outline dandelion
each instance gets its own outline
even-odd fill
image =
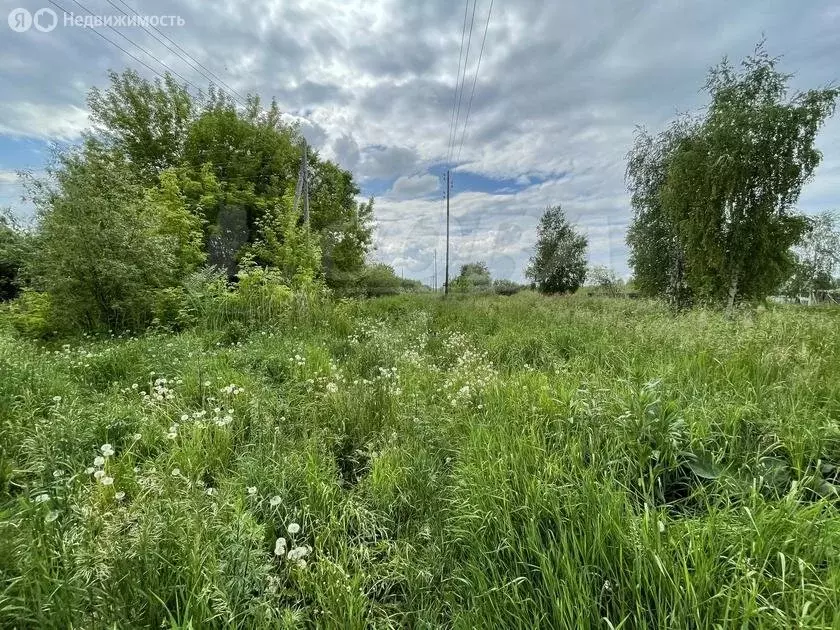
[[[210,487],[206,489],[205,494],[209,496],[215,496],[217,493],[217,489],[212,487]]]
[[[85,469],[85,473],[91,475],[89,474],[94,474],[95,470],[95,468],[93,467],[88,467]]]
[[[94,466],[98,467],[102,467],[103,466],[105,462],[105,458],[101,456],[97,456],[94,460]]]
[[[44,502],[49,501],[50,498],[48,494],[40,494],[34,498],[34,502],[39,504]]]
[[[116,493],[115,494],[115,499],[118,501],[122,501],[125,497],[125,493],[124,491],[120,491]]]
[[[97,480],[101,480],[105,475],[105,474],[104,470],[96,470],[93,474],[95,479]]]
[[[276,495],[272,497],[271,498],[269,502],[271,507],[274,507],[279,506],[282,500],[280,496]]]
[[[253,486],[249,486],[251,487],[247,487],[247,494],[252,496],[256,494],[257,490],[257,488]]]
[[[102,445],[100,449],[102,453],[106,458],[114,455],[115,452],[112,445],[109,443],[107,443]]]
[[[307,546],[300,546],[292,549],[288,552],[287,557],[290,561],[294,562],[298,562],[304,559],[311,551],[311,547]]]
[[[180,469],[176,467],[171,471],[171,476],[176,477],[181,475],[181,473]]]
[[[293,535],[298,534],[300,530],[300,526],[298,523],[292,522],[294,523],[290,523],[287,527],[288,532]]]
[[[140,441],[142,438],[142,434],[138,433],[135,433],[133,436],[133,440],[136,441]]]
[[[100,483],[105,486],[110,486],[112,485],[114,481],[113,477],[105,476],[100,479]]]
[[[182,422],[188,422],[189,420],[189,415],[187,414],[182,414],[181,419]]]
[[[59,513],[58,511],[51,511],[46,515],[45,520],[46,523],[51,523],[58,519]]]
[[[276,556],[281,557],[286,554],[286,547],[287,543],[285,538],[281,537],[276,539],[274,553]]]
[[[333,394],[338,392],[338,386],[334,383],[331,382],[326,385],[326,389],[329,393]]]

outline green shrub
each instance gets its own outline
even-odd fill
[[[55,334],[59,328],[49,294],[28,289],[24,289],[20,296],[9,305],[9,318],[12,325],[20,334],[28,338],[39,339],[45,339]]]

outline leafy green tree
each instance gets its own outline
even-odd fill
[[[740,299],[761,299],[774,290],[791,271],[792,261],[788,251],[808,227],[804,217],[792,211],[804,184],[810,179],[822,156],[814,145],[815,135],[826,118],[833,112],[838,89],[812,90],[787,98],[789,76],[776,70],[777,60],[769,57],[760,45],[755,54],[744,61],[739,73],[725,60],[711,71],[706,87],[713,99],[696,133],[681,141],[671,157],[661,196],[671,221],[677,229],[685,254],[686,274],[693,292],[702,298],[731,305]]]
[[[473,292],[487,292],[491,290],[492,284],[492,279],[488,268],[485,262],[471,262],[463,265],[458,276],[451,283],[451,290],[464,293]]]
[[[582,284],[586,274],[587,256],[587,238],[577,233],[568,221],[562,208],[558,205],[548,207],[541,218],[537,231],[536,251],[525,274],[533,280],[538,290],[544,293],[567,293],[576,291]]]
[[[184,144],[188,129],[196,114],[196,104],[184,85],[180,85],[168,72],[164,77],[153,82],[142,78],[135,70],[127,70],[121,74],[109,72],[110,86],[107,90],[91,89],[87,100],[96,135],[109,146],[123,153],[132,170],[146,183],[154,183],[161,171],[180,164]]]
[[[840,215],[835,212],[826,211],[808,219],[808,228],[791,252],[795,260],[794,271],[781,290],[786,294],[792,296],[808,295],[812,299],[815,291],[834,288],[834,277],[840,267]]]
[[[588,285],[596,287],[602,294],[612,297],[616,297],[622,294],[625,285],[613,270],[605,266],[598,265],[590,268],[587,272],[586,280]]]
[[[89,329],[104,328],[136,328],[145,325],[151,319],[156,291],[179,284],[179,274],[185,269],[180,240],[173,227],[189,224],[190,218],[177,216],[178,209],[161,200],[151,204],[131,175],[133,166],[127,159],[89,138],[82,147],[61,157],[54,188],[43,186],[34,195],[38,208],[37,249],[31,263],[31,271],[37,288],[48,292],[56,321],[65,326]]]
[[[22,273],[26,262],[32,251],[32,237],[20,227],[9,209],[0,211],[0,301],[5,301],[13,299],[19,294],[23,284]]]
[[[402,281],[396,274],[392,266],[382,263],[375,263],[367,266],[360,281],[366,296],[373,297],[388,295],[395,295],[400,293]]]
[[[508,296],[516,294],[524,288],[515,282],[507,279],[497,279],[493,281],[493,290],[495,294]]]
[[[630,250],[630,265],[634,269],[637,291],[646,296],[666,296],[674,307],[680,308],[691,303],[691,291],[686,279],[684,250],[677,228],[663,203],[662,192],[667,178],[672,157],[679,146],[696,132],[697,122],[687,117],[681,117],[660,134],[653,136],[641,128],[637,132],[634,145],[629,153],[626,175],[634,217],[628,230],[627,240]]]

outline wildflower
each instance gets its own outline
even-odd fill
[[[311,548],[308,546],[301,546],[291,549],[288,553],[287,558],[293,562],[302,560],[311,552]]]
[[[249,486],[251,487],[247,487],[247,491],[248,495],[255,495],[257,491],[257,488],[253,486]]]
[[[51,511],[46,515],[45,520],[45,522],[48,523],[54,522],[58,517],[59,516],[59,512],[54,510],[55,511]]]
[[[105,486],[109,486],[113,484],[114,480],[113,477],[105,476],[100,479],[100,483]]]
[[[48,494],[40,494],[34,498],[34,502],[39,504],[44,502],[49,501],[50,498]]]
[[[137,390],[139,387],[137,383],[133,383],[131,387],[132,390]]]
[[[290,523],[287,527],[288,532],[293,535],[299,533],[300,529],[300,525],[297,523],[292,522],[294,523]]]
[[[112,445],[109,443],[107,443],[102,445],[100,449],[103,455],[107,457],[113,456],[115,452]]]
[[[282,537],[278,537],[276,541],[274,551],[274,555],[281,557],[286,554],[286,539]]]
[[[115,494],[115,499],[118,501],[122,501],[125,497],[125,493],[124,491],[120,491],[116,493]]]
[[[105,474],[104,470],[96,470],[93,474],[95,479],[97,480],[101,480],[105,475]]]
[[[217,494],[217,489],[213,488],[214,487],[210,487],[206,489],[205,494],[209,496],[213,496]]]
[[[282,501],[280,496],[276,495],[272,497],[271,498],[269,502],[271,507],[275,507],[279,505]]]
[[[55,396],[54,395],[53,400],[56,403],[60,403],[62,399],[62,397],[60,396]]]
[[[103,466],[105,462],[105,458],[101,456],[97,456],[94,460],[94,466],[99,467]]]
[[[180,476],[182,474],[181,473],[180,469],[176,467],[171,471],[171,475],[174,477]]]
[[[85,469],[85,473],[88,474],[92,474],[95,472],[95,468],[93,467],[88,467]]]
[[[189,415],[187,414],[182,414],[181,419],[182,422],[186,422],[189,421]]]
[[[133,436],[133,440],[136,441],[140,441],[142,438],[142,434],[138,433],[135,433]]]
[[[331,382],[326,385],[326,391],[333,394],[338,392],[338,386],[334,383]]]

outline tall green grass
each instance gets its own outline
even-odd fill
[[[733,320],[708,310],[674,316],[655,303],[547,298],[528,294],[445,301],[419,296],[357,301],[295,303],[268,318],[253,313],[235,336],[216,325],[175,335],[82,338],[45,346],[0,334],[0,626],[21,628],[206,627],[397,627],[830,628],[840,626],[840,424],[840,319],[835,311],[780,309],[750,313]],[[274,553],[277,538],[308,551],[304,564]],[[103,466],[94,465],[104,443],[114,447]]]

